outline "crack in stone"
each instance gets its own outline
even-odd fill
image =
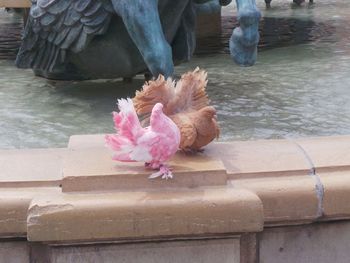
[[[40,216],[50,214],[59,213],[64,211],[68,211],[74,209],[74,206],[70,204],[63,204],[61,205],[49,205],[45,206],[35,205],[30,208],[28,212],[27,223],[27,225],[34,225],[39,224],[39,220]]]
[[[324,212],[323,204],[324,196],[324,187],[319,176],[318,177],[317,172],[314,164],[312,160],[303,147],[295,141],[292,142],[298,147],[298,148],[301,152],[305,158],[305,160],[309,163],[310,169],[309,175],[314,179],[315,183],[315,188],[316,194],[318,201],[318,210],[317,217],[319,218],[323,216]]]

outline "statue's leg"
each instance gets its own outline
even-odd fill
[[[219,2],[221,6],[225,6],[231,3],[233,1],[231,0],[219,0]]]
[[[304,0],[293,0],[294,3],[298,5],[299,5],[304,2],[306,1]]]
[[[154,77],[162,74],[167,77],[172,75],[174,70],[171,48],[164,36],[161,23],[159,18],[158,7],[158,0],[112,0],[113,6],[118,15],[122,17],[123,21],[130,36],[136,45],[142,56],[148,68]]]
[[[197,0],[196,2],[195,0],[197,13],[202,13],[206,14],[215,13],[220,13],[221,11],[221,7],[229,5],[232,1],[233,0],[213,0],[201,1]]]
[[[192,56],[195,48],[196,42],[195,28],[196,26],[196,11],[194,3],[190,0],[189,2],[184,10],[180,23],[175,36],[172,42],[171,47],[172,45],[173,59],[175,65],[181,62],[188,61]]]
[[[219,1],[217,0],[212,0],[202,3],[198,3],[196,4],[196,8],[197,14],[209,14],[220,13],[221,11],[221,6]]]
[[[266,6],[266,7],[270,8],[271,6],[271,1],[273,0],[265,0]]]
[[[258,30],[259,26],[259,22],[261,15],[260,11],[257,8],[255,0],[236,0],[238,12],[239,27],[235,28],[232,35],[230,39],[230,49],[231,55],[235,61],[237,63],[244,66],[250,66],[254,64],[257,58],[257,46],[259,39],[259,34]]]

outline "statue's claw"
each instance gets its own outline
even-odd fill
[[[259,41],[259,31],[258,33],[259,22],[261,15],[260,11],[254,6],[249,7],[241,8],[238,13],[238,19],[240,23],[239,27],[234,29],[233,33],[230,39],[230,49],[231,55],[237,64],[245,66],[250,66],[254,64],[257,58],[257,45]]]

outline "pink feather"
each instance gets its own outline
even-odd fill
[[[172,174],[164,163],[168,160],[175,154],[179,147],[180,141],[180,131],[173,121],[163,113],[163,105],[159,102],[153,107],[150,119],[150,126],[143,129],[135,111],[132,100],[128,98],[118,100],[118,104],[119,112],[113,112],[113,118],[117,134],[105,135],[106,144],[114,151],[113,159],[124,162],[133,161],[141,161],[146,163],[150,167],[154,169],[160,169],[160,172],[153,174],[152,178],[163,175],[163,178],[171,178]]]

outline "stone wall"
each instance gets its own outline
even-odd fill
[[[299,262],[338,263],[349,262],[350,252],[350,136],[325,137],[295,140],[280,140],[215,143],[207,147],[204,152],[194,156],[178,154],[170,161],[175,177],[171,180],[148,180],[148,172],[141,163],[126,164],[111,161],[111,154],[104,144],[102,135],[71,136],[68,148],[62,149],[0,150],[0,262],[142,262],[229,262],[252,263]]]

